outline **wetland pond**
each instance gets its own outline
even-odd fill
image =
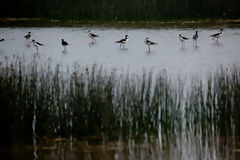
[[[122,160],[143,160],[147,159],[156,160],[190,160],[227,159],[231,160],[240,159],[240,36],[240,28],[225,28],[218,44],[209,36],[217,32],[221,29],[193,28],[150,29],[106,28],[56,28],[0,28],[0,38],[5,38],[0,44],[0,111],[1,137],[0,156],[4,159],[33,160],[39,159],[44,160],[60,159],[65,160],[103,160],[107,159]],[[126,35],[130,37],[124,49],[120,49],[119,43],[115,43]],[[148,53],[148,47],[144,42],[146,37],[159,44],[150,47],[152,52]],[[197,29],[199,37],[197,47],[193,46],[192,37]],[[99,36],[94,44],[88,35],[88,29]],[[36,54],[36,49],[31,41],[33,39],[45,45],[38,47],[39,54]],[[179,38],[179,34],[189,38],[183,48]],[[63,52],[64,48],[61,43],[61,38],[68,42],[67,53]],[[32,36],[28,42],[24,37],[29,31]]]

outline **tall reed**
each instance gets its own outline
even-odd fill
[[[238,67],[234,66],[230,69],[221,68],[215,73],[208,76],[206,84],[201,81],[194,81],[190,87],[186,87],[180,77],[177,85],[173,84],[171,79],[164,73],[160,73],[156,76],[150,72],[136,75],[132,75],[123,73],[119,75],[115,73],[106,71],[101,67],[93,66],[89,69],[85,69],[80,66],[75,66],[73,70],[69,71],[63,72],[63,66],[59,65],[53,66],[49,62],[42,66],[35,60],[27,65],[21,57],[14,57],[11,61],[7,59],[0,65],[0,71],[1,122],[4,122],[2,142],[9,143],[32,143],[32,137],[36,134],[37,138],[73,137],[77,139],[86,139],[93,138],[102,140],[103,137],[109,140],[117,140],[122,139],[126,141],[133,139],[138,142],[142,142],[147,137],[157,137],[164,146],[169,147],[169,141],[175,139],[184,134],[189,134],[200,135],[203,139],[210,136],[227,136],[231,137],[240,134],[240,123],[239,119],[240,113],[240,73]]]

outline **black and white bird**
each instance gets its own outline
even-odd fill
[[[31,39],[31,32],[28,32],[28,34],[24,36],[27,41],[27,47],[30,47],[29,42],[30,37]]]
[[[88,30],[88,34],[90,38],[91,38],[93,43],[97,42],[96,41],[96,39],[94,39],[101,36],[94,34],[89,31],[91,30]]]
[[[151,45],[155,45],[158,44],[158,43],[150,41],[148,37],[147,36],[144,42],[147,46],[148,44],[148,51],[150,54],[150,47]]]
[[[66,46],[69,45],[66,41],[65,42],[63,38],[61,41],[62,41],[61,44],[62,42],[62,46],[64,46],[64,50],[63,53],[64,53],[68,52],[66,50]]]
[[[223,33],[223,29],[220,29],[220,32],[217,33],[210,36],[211,38],[212,36],[212,40],[215,40],[217,44],[218,42],[219,37],[220,38]]]
[[[190,38],[187,38],[183,36],[180,34],[179,35],[179,39],[182,43],[182,48],[184,48],[184,42]]]
[[[39,53],[38,50],[39,46],[43,46],[44,45],[38,42],[33,39],[32,42],[33,42],[33,46],[36,48],[37,52],[37,55]]]
[[[126,42],[128,41],[129,37],[128,35],[125,35],[125,38],[122,39],[118,41],[116,41],[115,43],[120,43],[120,49],[121,49],[121,47],[122,47],[122,49],[124,49],[125,45]],[[122,47],[123,46],[123,47]]]
[[[193,35],[193,39],[194,43],[193,41],[193,46],[197,47],[197,42],[199,35],[198,37],[198,32],[197,30],[194,36]]]
[[[28,32],[28,34],[24,36],[27,40],[31,38],[31,32]]]

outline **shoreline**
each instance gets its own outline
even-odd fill
[[[74,20],[76,19],[68,20],[53,19],[33,18],[0,18],[0,27],[55,27],[92,27],[115,28],[218,28],[219,26],[223,26],[229,28],[239,28],[240,26],[240,19],[227,19],[229,20],[221,19],[213,19],[191,20],[179,20],[159,21],[155,20],[147,21],[118,21],[96,20]]]

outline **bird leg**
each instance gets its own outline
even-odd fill
[[[194,45],[192,46],[197,47],[197,40],[194,40]]]
[[[27,41],[27,47],[30,47],[29,40],[28,38]]]
[[[150,54],[150,46],[148,46],[148,50]]]
[[[38,47],[36,47],[37,53],[38,55]]]

